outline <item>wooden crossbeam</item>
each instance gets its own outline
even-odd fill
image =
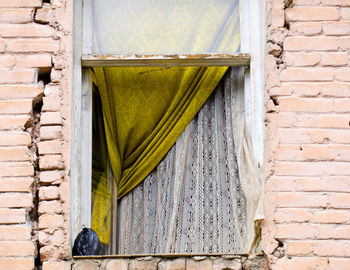
[[[129,55],[83,55],[81,59],[82,67],[154,67],[161,67],[184,66],[250,66],[250,54],[192,54],[174,55],[143,55],[131,54]]]

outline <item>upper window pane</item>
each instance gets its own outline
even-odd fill
[[[239,51],[240,45],[239,20],[239,13],[238,0],[120,0],[93,0],[93,54],[177,54],[212,53],[231,53]]]

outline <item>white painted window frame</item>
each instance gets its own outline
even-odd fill
[[[82,55],[91,55],[92,49],[92,15],[91,0],[74,0],[73,53],[73,80],[72,103],[72,120],[71,124],[72,135],[71,139],[72,146],[70,183],[71,205],[70,212],[71,244],[83,227],[91,227],[91,155],[92,151],[91,146],[92,132],[91,128],[92,118],[92,98],[90,86],[94,77],[89,75],[89,71],[83,69],[82,62]],[[242,54],[250,54],[250,63],[249,67],[245,69],[245,83],[244,87],[245,95],[245,120],[249,136],[252,143],[254,156],[258,164],[261,175],[263,161],[264,141],[264,69],[265,43],[265,1],[257,0],[240,0],[240,16],[241,50]]]

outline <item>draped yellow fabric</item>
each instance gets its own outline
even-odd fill
[[[103,119],[102,104],[97,88],[93,93],[93,117],[92,130],[93,134],[92,151],[92,218],[92,227],[96,232],[103,243],[108,243],[109,241],[111,209],[111,203],[110,180],[108,177],[108,155],[105,132],[105,127]]]
[[[117,185],[119,199],[143,180],[155,167],[173,145],[189,123],[194,117],[215,88],[227,69],[227,67],[193,67],[151,68],[138,67],[130,68],[94,68],[96,75],[102,102],[105,132],[110,162]],[[105,225],[101,228],[102,224],[101,217],[106,217],[102,219],[108,221],[110,204],[108,206],[107,197],[99,196],[98,200],[95,200],[92,215],[92,227],[98,234],[102,242],[109,243],[109,231]],[[102,194],[106,191],[106,187],[102,184],[97,186],[96,194]]]
[[[164,156],[213,91],[227,69],[226,67],[216,67],[128,68],[94,68],[97,79],[102,102],[106,141],[110,163],[117,186],[119,199],[145,178]],[[240,44],[238,0],[210,0],[206,1],[196,0],[186,1],[158,0],[94,0],[93,33],[93,52],[97,54],[168,54],[231,53],[239,51]],[[110,195],[106,173],[100,174],[93,173],[93,191],[92,226],[103,243],[109,244],[111,199],[103,194]],[[105,143],[101,139],[95,138],[97,145]],[[100,181],[97,176],[102,174]]]

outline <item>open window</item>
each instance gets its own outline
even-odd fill
[[[73,96],[72,216],[72,231],[75,236],[82,227],[94,227],[104,244],[104,254],[206,253],[246,253],[256,237],[254,222],[262,218],[259,203],[261,192],[260,175],[263,144],[263,92],[261,63],[263,58],[262,9],[260,1],[217,0],[203,1],[163,1],[157,4],[152,1],[138,0],[128,2],[107,0],[84,0],[76,11],[76,24],[81,26],[76,33],[75,64],[75,84]],[[145,126],[151,129],[136,137],[138,130],[147,119],[136,119],[134,112],[132,102],[137,102],[137,95],[131,97],[138,89],[142,97],[148,90],[153,98],[135,107],[138,115],[158,115]],[[242,250],[233,242],[243,238],[246,244]],[[151,133],[161,129],[169,130],[154,136],[149,139]],[[246,223],[243,227],[237,221],[240,217]],[[120,126],[124,123],[129,128],[124,132]],[[221,240],[207,245],[214,237]],[[139,243],[151,243],[146,247],[141,247]],[[174,112],[180,113],[171,121]],[[169,113],[167,107],[176,109]],[[189,210],[194,204],[197,210]],[[216,181],[210,180],[214,173]],[[233,133],[239,128],[239,135]],[[209,149],[214,144],[215,151]],[[196,234],[204,236],[196,239]],[[126,175],[118,171],[127,171]]]

